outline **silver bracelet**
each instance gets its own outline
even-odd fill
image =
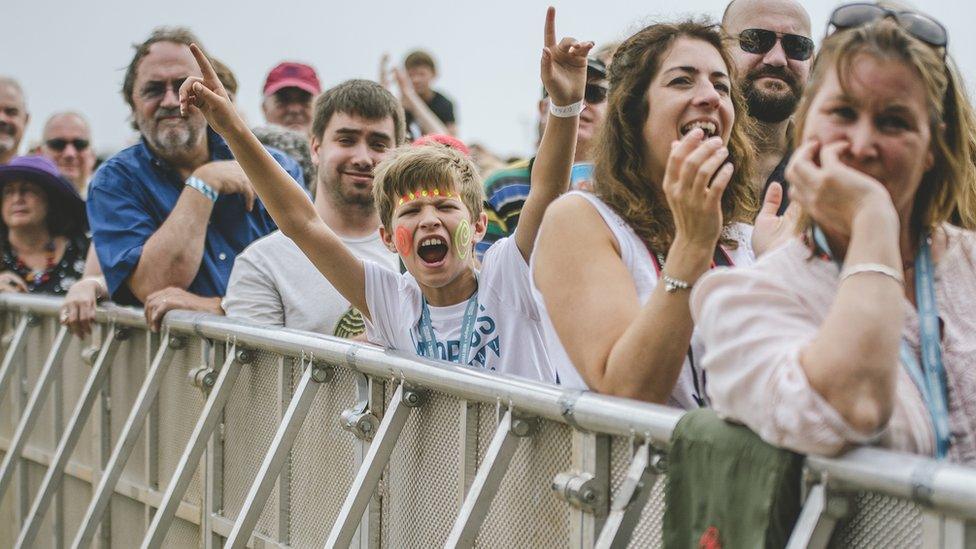
[[[900,284],[904,285],[904,277],[902,272],[883,264],[875,263],[860,263],[852,265],[845,266],[840,274],[840,280],[841,282],[855,275],[865,273],[875,273],[890,277],[895,280]]]
[[[674,278],[666,274],[662,273],[662,279],[665,283],[665,291],[668,293],[674,293],[679,290],[686,290],[691,288],[692,284],[686,281]]]
[[[577,101],[579,102],[564,106],[556,106],[551,100],[549,110],[552,115],[561,118],[570,118],[578,115],[586,108],[585,100]]]

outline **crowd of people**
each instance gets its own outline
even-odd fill
[[[835,454],[855,445],[871,444],[976,465],[976,115],[950,55],[946,27],[926,14],[882,3],[857,2],[836,7],[818,52],[808,14],[796,0],[732,0],[718,23],[693,18],[651,24],[616,45],[558,38],[554,9],[546,13],[540,63],[539,142],[535,155],[506,165],[458,139],[454,103],[433,87],[438,69],[432,54],[415,50],[394,68],[384,56],[377,81],[349,80],[324,91],[313,66],[286,60],[269,71],[263,90],[265,126],[250,128],[235,106],[237,79],[187,28],[160,28],[136,48],[121,90],[141,139],[95,166],[90,129],[81,113],[61,112],[47,120],[36,154],[16,156],[29,118],[24,91],[15,80],[0,76],[0,184],[2,188],[2,291],[65,295],[60,321],[80,336],[87,336],[99,300],[141,307],[154,331],[171,310],[193,310],[361,341],[406,353],[564,386],[691,409],[710,406],[728,420],[743,423],[773,445],[805,453]]]

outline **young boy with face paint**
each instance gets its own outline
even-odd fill
[[[180,88],[181,111],[199,109],[228,144],[282,232],[296,242],[322,274],[365,316],[370,340],[393,349],[549,382],[557,381],[545,350],[539,313],[531,295],[528,261],[546,206],[567,189],[570,173],[557,161],[550,170],[543,154],[538,156],[530,194],[522,210],[519,227],[512,237],[496,243],[485,257],[480,272],[473,256],[473,245],[485,235],[487,217],[482,210],[483,188],[472,160],[453,148],[437,145],[405,148],[381,164],[374,174],[373,190],[382,223],[381,236],[390,250],[398,253],[408,272],[400,275],[356,258],[319,217],[305,195],[266,152],[235,111],[206,57],[195,45],[192,49],[204,76],[188,78]],[[575,136],[583,99],[586,77],[586,55],[594,44],[566,38],[556,44],[553,7],[547,11],[541,75],[553,104],[549,122],[553,128],[568,125],[574,130],[552,133]],[[550,150],[575,146],[575,139],[559,142],[548,134]]]

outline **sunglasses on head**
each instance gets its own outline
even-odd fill
[[[833,11],[829,20],[828,36],[831,32],[830,25],[837,30],[849,29],[864,25],[883,18],[892,18],[906,31],[914,37],[934,47],[943,48],[947,47],[948,37],[947,31],[943,25],[936,20],[922,13],[911,11],[896,11],[871,3],[853,3],[838,7]]]
[[[738,40],[740,48],[746,52],[756,54],[764,54],[772,50],[778,40],[781,41],[784,52],[789,59],[804,61],[810,58],[814,51],[814,42],[810,38],[796,34],[780,33],[771,30],[754,28],[743,30],[739,35]]]
[[[61,152],[70,144],[78,151],[82,151],[88,148],[90,142],[87,140],[78,138],[74,139],[53,138],[48,140],[45,142],[47,147],[57,152]]]

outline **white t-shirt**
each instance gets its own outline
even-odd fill
[[[524,260],[513,238],[505,238],[495,243],[485,255],[478,279],[478,311],[468,365],[549,383],[556,381],[545,346],[539,312],[531,296],[528,266]],[[389,348],[424,356],[419,329],[422,306],[422,294],[416,279],[408,273],[398,274],[365,260],[366,282],[366,298],[372,319],[366,321],[368,340]],[[430,307],[431,325],[435,334],[441,359],[456,361],[460,351],[460,335],[468,299],[460,303],[445,307]]]
[[[317,269],[294,242],[280,231],[276,231],[254,242],[237,256],[229,281],[227,293],[222,302],[226,315],[269,326],[284,327],[342,337],[349,337],[363,332],[362,316]],[[345,245],[359,258],[369,260],[383,268],[393,271],[398,269],[398,256],[384,247],[378,231],[369,236],[360,238],[341,238]]]
[[[628,223],[595,195],[588,192],[574,191],[566,194],[586,198],[602,217],[618,243],[622,261],[632,276],[641,306],[646,303],[657,284],[658,278],[650,252]],[[690,409],[699,407],[698,399],[708,403],[701,360],[704,354],[704,347],[696,329],[693,333],[690,347],[694,360],[693,364],[687,356],[668,402],[669,406]],[[576,389],[588,389],[587,384],[569,358],[548,315],[542,295],[531,280],[533,294],[540,311],[550,357],[561,386]],[[734,265],[751,265],[756,261],[751,245],[752,226],[738,223],[726,228],[725,234],[738,241],[739,245],[736,250],[726,250]]]

